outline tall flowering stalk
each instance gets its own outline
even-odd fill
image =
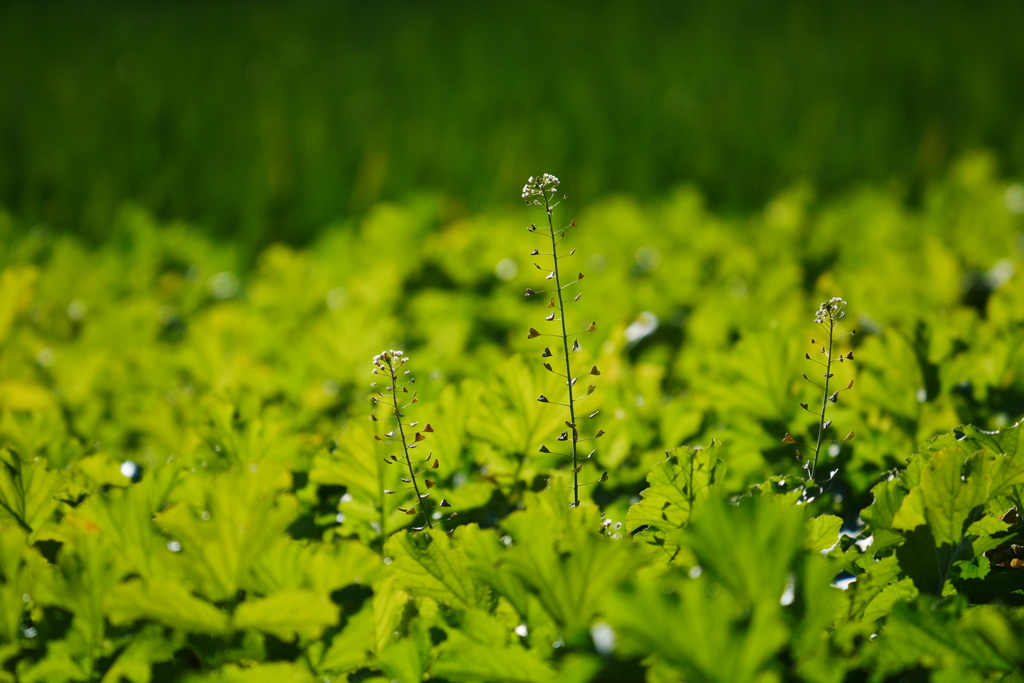
[[[591,322],[584,330],[568,333],[565,314],[566,299],[565,292],[584,278],[584,274],[578,271],[575,277],[565,275],[560,267],[562,259],[573,256],[576,249],[559,256],[558,248],[568,229],[577,225],[573,219],[567,226],[555,229],[553,218],[554,210],[568,195],[558,196],[559,179],[550,173],[537,177],[530,177],[522,191],[522,197],[528,205],[544,206],[548,227],[531,225],[527,231],[548,234],[551,252],[541,252],[536,248],[532,250],[531,256],[550,257],[550,267],[534,263],[537,269],[548,272],[546,280],[553,280],[554,288],[539,290],[527,288],[526,297],[550,293],[548,308],[553,310],[545,317],[545,321],[558,323],[555,333],[543,333],[533,327],[529,328],[528,339],[544,336],[556,337],[560,342],[562,356],[558,356],[548,347],[544,348],[541,357],[564,361],[564,372],[547,361],[541,363],[546,370],[563,378],[566,388],[567,399],[565,403],[556,402],[541,394],[537,400],[543,403],[552,403],[567,408],[568,419],[565,423],[568,429],[560,434],[556,440],[569,443],[573,482],[573,506],[579,506],[579,487],[596,482],[579,483],[579,474],[583,466],[583,461],[593,456],[596,451],[592,451],[585,457],[581,456],[580,446],[582,442],[598,438],[605,433],[599,429],[593,436],[586,439],[580,437],[576,408],[576,402],[593,393],[596,387],[589,384],[583,393],[575,388],[580,377],[588,375],[596,376],[601,374],[596,365],[580,376],[574,376],[570,354],[581,349],[577,335],[596,331],[596,322]],[[554,453],[545,445],[541,445],[540,453]],[[607,472],[602,472],[599,483],[607,480]],[[577,293],[571,300],[577,302],[583,293]],[[589,418],[597,416],[595,411]]]
[[[413,460],[411,454],[426,438],[425,434],[434,432],[429,422],[416,432],[417,422],[405,422],[404,409],[418,401],[415,391],[410,392],[408,385],[415,384],[415,378],[411,376],[411,371],[402,369],[410,359],[398,350],[388,350],[374,357],[372,374],[384,375],[384,382],[374,382],[370,385],[377,391],[372,398],[375,405],[384,405],[389,414],[379,418],[376,414],[371,415],[372,420],[395,420],[395,427],[382,435],[375,435],[375,440],[401,444],[402,455],[390,454],[383,460],[390,465],[405,460],[409,477],[400,479],[411,486],[397,490],[384,490],[385,494],[393,495],[411,491],[415,497],[408,507],[396,508],[409,515],[422,514],[425,526],[433,528],[426,501],[436,483],[425,476],[431,470],[437,470],[440,462],[430,454],[422,460]],[[441,507],[451,507],[446,499],[437,504]],[[427,465],[421,470],[416,472],[416,466]]]
[[[817,419],[817,431],[815,443],[813,447],[813,459],[804,465],[808,473],[807,485],[814,485],[822,445],[828,443],[846,442],[853,438],[854,432],[849,432],[842,440],[824,441],[825,432],[832,424],[832,420],[825,420],[828,405],[837,403],[841,392],[851,389],[855,383],[851,380],[843,389],[835,390],[832,382],[837,365],[855,360],[852,351],[845,354],[836,351],[836,344],[842,337],[856,335],[856,329],[842,335],[837,335],[838,324],[846,315],[845,309],[847,302],[838,297],[834,297],[820,305],[815,317],[815,322],[823,329],[825,336],[823,342],[812,338],[811,343],[820,347],[819,354],[824,358],[820,360],[805,352],[805,359],[824,368],[822,384],[811,379],[806,373],[802,373],[803,379],[822,390],[822,397],[817,413],[809,407],[808,403],[799,403],[803,409],[815,415]],[[783,439],[783,443],[798,443],[788,432]]]

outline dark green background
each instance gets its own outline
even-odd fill
[[[25,228],[40,222],[100,239],[124,201],[137,201],[163,219],[186,219],[219,236],[233,236],[254,247],[275,239],[303,244],[329,223],[342,220],[383,199],[405,199],[424,190],[446,196],[454,213],[515,202],[526,175],[548,170],[568,180],[576,199],[587,203],[614,192],[656,197],[684,183],[696,184],[717,211],[742,212],[761,208],[773,194],[804,179],[825,196],[865,183],[897,183],[910,201],[965,150],[994,150],[1005,175],[1019,175],[1024,167],[1024,2],[934,1],[501,2],[150,2],[0,2],[0,204]]]

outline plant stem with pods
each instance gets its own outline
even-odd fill
[[[524,188],[522,196],[528,204],[543,206],[546,213],[551,249],[552,264],[551,271],[547,278],[555,280],[555,288],[544,292],[554,291],[547,307],[556,309],[561,332],[555,335],[543,334],[531,326],[528,338],[540,336],[556,336],[560,338],[564,356],[559,357],[551,353],[550,348],[545,348],[542,357],[563,358],[565,370],[564,375],[553,369],[550,363],[543,362],[545,369],[564,378],[566,384],[568,401],[564,405],[568,408],[569,420],[565,422],[569,430],[558,437],[558,441],[569,441],[573,481],[573,506],[578,507],[580,503],[579,488],[585,485],[578,480],[582,465],[579,452],[580,436],[574,403],[584,397],[576,395],[574,389],[579,377],[573,377],[570,353],[581,348],[575,338],[570,346],[565,316],[565,300],[562,290],[584,278],[580,272],[574,281],[563,285],[563,279],[559,264],[558,246],[567,228],[577,226],[573,220],[565,228],[555,229],[553,221],[553,210],[565,197],[555,199],[559,180],[548,173],[536,178],[531,177]],[[592,332],[596,330],[596,323],[592,323],[582,332]],[[527,288],[526,297],[543,293]],[[544,403],[552,403],[543,393],[537,400]],[[586,374],[601,375],[596,365]],[[588,483],[599,483],[607,480],[607,472],[603,472],[598,482]],[[545,317],[545,321],[554,321],[556,313],[552,313]],[[593,393],[595,387],[591,384],[587,389],[586,395]],[[532,232],[538,232],[537,225],[532,225],[527,229]],[[546,446],[541,446],[541,453],[552,453]],[[599,438],[604,432],[600,430],[592,438]],[[540,255],[539,250],[534,249],[530,255]],[[536,268],[543,270],[540,265],[535,263]],[[574,300],[580,299],[578,293]],[[575,254],[573,249],[568,255]]]
[[[432,529],[432,523],[424,505],[424,501],[420,494],[420,491],[409,452],[409,445],[406,440],[401,414],[397,412],[398,401],[397,388],[392,383],[392,397],[396,410],[399,435],[399,439],[403,446],[404,454],[416,500],[420,508],[427,527]]]
[[[845,317],[846,302],[839,297],[834,297],[820,305],[815,317],[815,322],[825,329],[828,341],[821,345],[820,353],[825,356],[824,362],[814,359],[809,353],[805,353],[806,359],[819,365],[824,368],[824,384],[819,384],[810,379],[805,372],[801,374],[804,380],[820,388],[822,392],[820,410],[816,413],[811,410],[807,403],[800,403],[801,408],[817,416],[817,433],[813,451],[813,458],[805,467],[808,473],[807,485],[812,486],[815,482],[815,477],[823,443],[833,443],[824,441],[825,430],[832,424],[832,420],[825,420],[829,403],[837,403],[839,394],[854,387],[852,379],[845,388],[830,392],[830,386],[836,364],[854,360],[852,351],[835,357],[836,331],[839,321]],[[784,444],[798,443],[788,432],[783,440]],[[852,431],[840,441],[849,441],[854,435]],[[852,335],[856,334],[856,330],[852,330],[847,334]],[[812,339],[811,344],[820,344],[816,340]]]
[[[567,382],[569,421],[571,432],[571,453],[573,473],[573,484],[574,506],[579,506],[579,486],[578,451],[579,433],[575,416],[574,383],[571,379],[572,375],[569,354],[569,345],[564,312],[564,302],[558,265],[557,245],[560,240],[556,240],[553,224],[553,210],[548,193],[543,194],[549,227],[551,242],[553,265],[558,303],[557,307],[560,317],[561,333]],[[564,235],[564,228],[560,233]]]
[[[825,429],[825,418],[829,397],[829,386],[832,375],[832,358],[834,339],[834,323],[830,317],[827,327],[828,338],[825,355],[825,363],[824,384],[818,422],[818,427],[813,459],[809,472],[809,481],[813,483]]]
[[[426,528],[432,529],[433,525],[424,501],[430,495],[429,491],[422,494],[418,478],[430,470],[438,468],[439,462],[430,455],[414,464],[433,462],[420,472],[416,472],[410,451],[418,446],[419,442],[425,440],[424,432],[434,432],[430,424],[426,424],[421,431],[416,431],[410,444],[404,429],[415,427],[418,423],[404,423],[402,410],[409,405],[417,402],[416,391],[411,394],[409,402],[404,405],[400,405],[399,393],[409,393],[408,384],[414,383],[415,379],[411,377],[404,382],[400,382],[399,370],[409,360],[401,351],[384,351],[374,358],[374,374],[385,373],[388,383],[385,388],[389,397],[379,390],[373,399],[375,403],[381,403],[380,399],[390,398],[392,417],[397,421],[397,428],[386,433],[383,437],[375,434],[375,439],[380,441],[397,439],[403,446],[403,457],[408,467],[409,479],[401,478],[403,482],[408,483],[415,496],[415,504],[407,508],[397,508],[407,514],[416,514],[417,505],[422,514]],[[392,464],[400,460],[398,456],[392,454],[384,459],[386,463]],[[432,488],[436,483],[424,477],[424,483],[427,489]],[[450,507],[446,499],[438,503],[442,507]],[[384,494],[395,494],[399,491],[384,490]],[[406,369],[400,377],[409,376],[410,372]],[[372,416],[376,422],[377,416]],[[370,385],[376,387],[377,383]]]

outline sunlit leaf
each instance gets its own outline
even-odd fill
[[[127,624],[141,620],[153,621],[172,628],[190,632],[214,634],[225,632],[229,626],[229,616],[211,604],[193,595],[183,584],[166,579],[148,582],[133,580],[117,586],[108,593],[104,601],[105,611],[113,624]]]
[[[842,519],[834,515],[822,515],[812,518],[806,522],[807,536],[803,547],[813,552],[823,551],[835,545],[839,539],[839,534],[842,524]]]
[[[736,600],[729,591],[710,589],[704,578],[698,580],[675,580],[667,592],[658,580],[642,579],[610,596],[607,619],[620,638],[622,651],[639,656],[654,654],[678,667],[694,680],[743,683],[754,682],[776,653],[788,640],[788,630],[783,622],[777,602],[757,603],[751,608]]]
[[[789,496],[758,496],[733,506],[718,498],[708,500],[687,531],[686,537],[701,566],[737,595],[753,603],[778,601],[783,593],[788,575],[806,537],[803,508],[793,505]],[[756,563],[748,562],[749,557],[760,558]]]
[[[370,604],[354,615],[350,616],[341,632],[335,635],[317,665],[317,670],[344,673],[352,671],[367,665],[371,661],[375,647],[374,611]]]
[[[0,516],[8,517],[30,533],[33,541],[43,525],[50,519],[59,504],[55,497],[63,482],[60,473],[49,469],[45,459],[36,458],[28,462],[23,461],[18,455],[5,448],[0,448]]]
[[[202,509],[180,503],[161,513],[156,520],[157,526],[179,544],[182,557],[190,560],[186,578],[211,600],[224,600],[234,596],[242,585],[247,573],[260,556],[274,545],[284,541],[282,533],[294,518],[297,500],[281,491],[289,482],[286,474],[267,466],[262,468],[236,470],[208,481],[202,496]]]
[[[277,593],[264,597],[247,600],[238,606],[233,616],[232,625],[236,629],[251,628],[273,635],[284,641],[294,640],[297,636],[313,639],[320,637],[324,629],[338,622],[338,608],[326,597],[304,589]]]
[[[685,526],[690,520],[694,507],[709,499],[721,485],[724,474],[725,465],[717,456],[720,446],[720,442],[713,442],[709,448],[678,448],[671,451],[668,459],[654,466],[647,478],[648,488],[641,492],[642,501],[630,507],[626,520],[626,530],[632,532],[644,526],[667,530]]]
[[[392,575],[375,585],[372,606],[374,624],[373,631],[375,651],[379,654],[392,642],[401,635],[401,631],[405,626],[408,616],[407,609],[411,599],[408,593],[400,588],[395,576]]]
[[[496,683],[545,683],[555,679],[555,670],[541,658],[538,649],[527,649],[507,642],[505,632],[491,615],[470,610],[462,617],[460,628],[449,630],[447,639],[439,649],[438,661],[432,666],[432,673],[449,680],[470,683],[477,681],[492,681]]]
[[[458,542],[451,539],[441,530],[435,529],[422,532],[408,532],[397,534],[387,541],[384,552],[393,559],[393,568],[400,585],[411,594],[431,597],[440,603],[454,607],[471,608],[491,608],[494,599],[490,589],[475,578],[466,567],[466,555],[460,548]]]

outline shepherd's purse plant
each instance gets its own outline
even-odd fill
[[[833,381],[838,365],[854,361],[853,351],[842,352],[838,350],[837,344],[842,338],[856,334],[855,328],[842,335],[838,334],[839,322],[847,316],[845,309],[847,302],[838,296],[820,304],[814,322],[820,326],[825,333],[822,341],[812,337],[811,344],[819,348],[818,354],[821,358],[816,358],[806,351],[804,359],[819,366],[823,370],[821,383],[802,372],[802,379],[821,390],[820,404],[814,409],[807,403],[800,403],[801,408],[817,417],[816,433],[813,446],[804,446],[812,451],[803,466],[807,474],[806,485],[809,489],[822,477],[818,476],[818,465],[823,445],[849,441],[855,434],[851,430],[844,438],[828,441],[824,440],[825,432],[832,426],[832,420],[825,419],[829,405],[837,403],[841,392],[851,389],[855,383],[852,379],[844,388],[836,389]],[[786,432],[783,443],[803,445]],[[833,471],[825,480],[830,480],[835,473]]]
[[[578,335],[595,332],[597,322],[590,322],[583,330],[569,332],[566,319],[566,304],[570,301],[567,291],[576,286],[585,276],[579,270],[575,276],[565,272],[561,261],[576,254],[574,249],[560,255],[559,247],[568,229],[577,227],[574,219],[568,225],[555,229],[553,211],[568,195],[558,196],[559,178],[547,173],[529,178],[522,191],[522,197],[528,205],[544,207],[547,226],[532,224],[526,229],[531,232],[546,235],[549,239],[543,248],[550,248],[550,252],[542,252],[539,247],[532,250],[530,256],[550,258],[550,266],[534,262],[536,269],[549,272],[544,279],[553,282],[554,287],[538,290],[527,288],[526,297],[549,295],[547,307],[551,312],[544,317],[545,322],[557,324],[553,333],[543,332],[534,327],[529,327],[528,338],[555,337],[555,351],[546,345],[541,354],[543,359],[554,359],[558,367],[552,366],[552,361],[544,360],[542,364],[546,370],[562,378],[566,388],[565,402],[556,401],[542,394],[536,399],[540,402],[562,406],[567,411],[566,429],[555,440],[568,443],[570,450],[567,454],[550,450],[547,445],[540,446],[540,452],[566,456],[571,460],[573,507],[580,505],[579,487],[606,481],[609,473],[603,472],[598,480],[580,484],[579,477],[585,461],[593,457],[596,448],[584,456],[581,452],[581,443],[601,437],[605,433],[598,429],[591,437],[581,438],[576,403],[595,392],[596,386],[589,383],[584,391],[575,387],[581,377],[601,375],[596,365],[579,375],[574,375],[571,354],[580,350]],[[583,294],[578,291],[570,300],[575,303]],[[593,411],[586,416],[592,420],[599,412]]]
[[[410,359],[401,350],[386,350],[374,357],[372,373],[384,376],[384,382],[371,383],[376,392],[372,399],[375,405],[384,405],[388,414],[380,417],[372,413],[371,418],[375,421],[394,421],[394,426],[382,435],[375,435],[375,440],[401,445],[401,454],[390,453],[384,459],[384,463],[393,464],[404,461],[408,471],[408,478],[402,476],[401,481],[409,485],[405,488],[396,490],[384,490],[385,494],[394,495],[411,493],[414,497],[407,507],[398,506],[398,510],[410,515],[421,513],[424,525],[413,529],[432,528],[431,514],[426,502],[435,483],[425,475],[439,467],[439,461],[430,453],[423,459],[413,459],[412,452],[426,440],[426,434],[435,431],[429,423],[417,430],[419,423],[405,421],[404,409],[418,401],[415,391],[410,392],[408,385],[415,384],[411,371],[403,369]],[[438,503],[438,507],[451,507],[445,498]]]

